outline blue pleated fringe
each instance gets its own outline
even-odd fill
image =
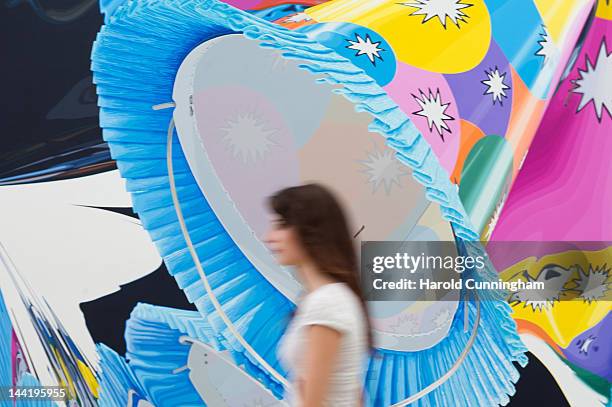
[[[126,324],[126,344],[127,348],[126,357],[134,374],[142,385],[150,401],[156,406],[179,406],[184,407],[205,405],[189,379],[189,370],[184,370],[179,373],[172,373],[174,369],[181,368],[187,364],[190,346],[178,343],[180,336],[186,335],[205,342],[210,328],[196,311],[185,311],[139,303],[133,310],[129,319]]]
[[[142,386],[125,359],[104,344],[97,344],[97,352],[100,358],[99,392],[98,407],[104,407],[127,406],[128,396],[128,391],[131,390],[144,397],[146,393]]]
[[[426,141],[407,117],[372,79],[341,56],[301,34],[269,23],[218,1],[208,0],[132,0],[116,10],[99,34],[92,51],[92,69],[99,96],[100,122],[104,137],[133,198],[134,207],[163,257],[170,272],[209,325],[206,342],[231,350],[237,363],[278,394],[280,386],[242,347],[226,328],[207,297],[182,237],[171,198],[165,159],[166,130],[172,115],[172,110],[152,111],[150,106],[171,101],[174,79],[181,62],[192,49],[208,39],[232,32],[242,32],[247,38],[262,40],[262,46],[280,49],[286,57],[303,61],[301,67],[324,77],[317,80],[344,85],[338,91],[355,104],[357,110],[369,112],[374,117],[369,130],[382,134],[401,162],[410,167],[416,180],[425,186],[428,198],[439,205],[443,215],[452,225],[458,238],[470,241],[478,239],[478,234],[471,225],[454,187]],[[175,147],[174,163],[179,197],[189,231],[211,284],[225,311],[243,336],[266,361],[282,372],[276,357],[276,346],[286,326],[286,318],[295,306],[259,274],[237,247],[214,214],[198,187],[181,150]],[[462,406],[507,404],[519,374],[511,362],[526,363],[525,349],[519,339],[507,304],[500,300],[482,302],[482,317],[476,344],[461,368],[449,381],[415,405]],[[465,345],[470,333],[463,333],[463,309],[459,309],[447,338],[431,349],[420,352],[395,352],[378,350],[370,365],[367,384],[370,405],[383,406],[402,399],[426,386],[448,370]],[[152,359],[149,366],[143,362],[138,366],[144,378],[157,369]],[[166,400],[177,393],[164,388],[155,389],[156,396]],[[487,275],[479,274],[478,278],[497,279],[494,269]]]

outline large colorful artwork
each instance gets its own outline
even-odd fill
[[[0,216],[5,227],[0,232],[0,364],[1,384],[37,383],[67,387],[73,405],[128,406],[282,406],[288,380],[275,352],[303,288],[290,270],[278,266],[262,242],[269,218],[264,199],[279,188],[313,180],[332,187],[348,209],[355,240],[454,241],[458,252],[512,240],[573,240],[612,241],[608,191],[612,169],[605,158],[612,128],[610,20],[612,7],[605,1],[514,1],[426,0],[404,1],[115,1],[99,2],[105,21],[92,47],[90,61],[105,149],[78,160],[77,153],[54,156],[54,167],[19,171],[0,180],[0,200],[15,210]],[[559,278],[559,293],[539,302],[499,297],[468,298],[455,291],[443,302],[370,302],[376,349],[368,364],[365,386],[367,406],[502,405],[510,403],[528,349],[543,361],[572,405],[604,405],[610,394],[609,302],[605,301],[612,259],[608,244],[581,245],[582,262],[576,263],[566,247],[545,253],[528,246],[511,259],[496,258],[481,279],[519,279]],[[120,325],[125,350],[94,339],[96,324],[82,314],[102,297],[113,307],[112,295],[154,274],[172,278],[165,287],[181,301],[137,297]],[[569,383],[554,363],[559,360],[578,377]],[[59,229],[64,252],[50,243]],[[57,291],[57,281],[71,282],[68,292]],[[582,300],[558,302],[562,295],[574,295]],[[65,108],[56,108],[53,115],[70,116]],[[548,345],[557,359],[542,351],[542,342]],[[88,86],[85,80],[63,99]],[[52,271],[53,278],[40,276],[42,267]],[[28,220],[11,214],[30,212]]]
[[[592,5],[590,1],[544,2],[477,2],[449,1],[382,2],[334,1],[311,8],[302,13],[276,21],[281,24],[303,32],[347,58],[373,78],[402,110],[425,138],[453,183],[458,185],[462,202],[475,228],[485,240],[489,237],[504,201],[542,118],[545,106],[567,62]],[[297,27],[296,16],[302,16]]]

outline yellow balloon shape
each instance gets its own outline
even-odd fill
[[[484,57],[489,47],[491,36],[491,24],[489,14],[484,2],[469,2],[465,0],[458,0],[454,2],[447,2],[448,6],[444,8],[433,8],[427,1],[411,0],[402,1],[394,0],[335,0],[311,8],[306,11],[317,22],[347,22],[360,25],[375,31],[386,39],[392,47],[397,59],[403,62],[425,70],[440,73],[458,73],[467,71],[475,67]]]

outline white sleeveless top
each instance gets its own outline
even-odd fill
[[[298,392],[296,381],[302,376],[304,368],[304,355],[307,349],[307,334],[306,329],[311,325],[320,325],[332,328],[340,332],[341,336],[339,354],[332,372],[324,405],[338,407],[354,407],[360,405],[363,381],[365,372],[368,352],[365,317],[358,298],[345,283],[331,283],[320,287],[305,296],[298,305],[296,313],[279,345],[279,355],[281,363],[288,370],[293,386],[286,396],[287,401],[293,406],[299,407],[297,396],[291,392]]]

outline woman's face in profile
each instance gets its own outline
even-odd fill
[[[285,266],[290,266],[300,264],[304,258],[304,251],[294,227],[287,225],[282,218],[276,216],[271,222],[270,228],[265,237],[265,242],[276,258],[279,264]]]

